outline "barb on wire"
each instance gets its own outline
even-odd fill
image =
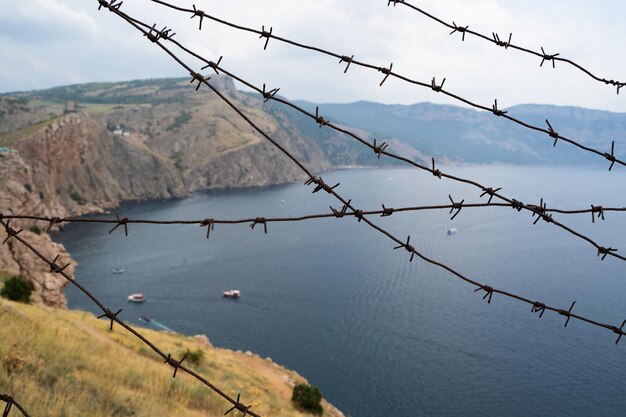
[[[12,396],[5,394],[0,393],[0,401],[5,402],[5,407],[1,417],[8,417],[10,413],[13,406],[20,411],[21,414],[25,417],[31,417],[26,411]]]
[[[221,55],[216,64],[214,61],[209,61],[203,68],[202,66],[202,70],[204,70],[210,67],[211,68],[215,71],[216,75],[219,75],[219,73],[218,69],[221,62],[223,58]]]
[[[215,222],[215,221],[216,220],[207,218],[200,222],[200,226],[205,227],[207,227],[206,239],[209,239],[210,237],[210,232],[214,230]]]
[[[458,31],[462,34],[462,41],[466,40],[465,39],[465,35],[469,27],[470,26],[458,26],[454,21],[453,23],[453,29],[451,33],[450,31],[450,36]]]
[[[464,200],[458,203],[454,201],[450,194],[448,197],[452,204],[449,214],[452,214],[456,209],[456,211],[450,220],[453,220],[461,211],[463,207]]]
[[[269,31],[265,31],[265,26],[262,26],[262,30],[259,38],[261,38],[265,37],[266,39],[263,50],[264,49],[265,51],[267,47],[270,39],[272,37],[272,33],[273,29],[271,26]]]
[[[401,243],[398,246],[394,247],[394,250],[402,248],[406,249],[411,255],[409,261],[410,263],[413,260],[415,255],[416,255],[416,251],[414,247],[410,244],[410,236],[408,236],[406,242],[407,243]]]
[[[567,317],[567,319],[564,325],[564,327],[567,327],[568,324],[572,316],[573,316],[572,313],[571,314],[573,308],[576,303],[576,301],[573,301],[569,309],[567,310],[559,310],[558,313],[559,314],[563,316]]]
[[[389,0],[388,7],[393,3],[394,7],[399,3],[452,30],[451,34],[457,31],[462,32],[464,41],[466,33],[506,49],[512,49],[536,56],[542,59],[540,66],[543,66],[545,61],[552,61],[553,68],[555,68],[555,62],[558,61],[565,63],[581,71],[591,78],[606,85],[610,85],[616,87],[618,95],[620,90],[626,83],[615,80],[597,76],[581,65],[572,60],[560,57],[559,54],[547,54],[542,46],[540,52],[524,47],[512,44],[512,33],[508,36],[508,41],[502,41],[497,32],[492,32],[491,38],[487,35],[471,30],[466,26],[460,30],[454,21],[450,24],[439,18],[422,8],[412,4],[404,0]]]
[[[236,400],[235,404],[228,410],[224,413],[224,415],[228,415],[229,414],[233,411],[235,410],[242,411],[242,417],[245,417],[251,407],[251,405],[246,406],[240,403],[240,393],[239,393]]]
[[[193,12],[194,12],[190,19],[192,19],[196,17],[199,17],[199,30],[202,30],[202,25],[204,16],[204,12],[201,10],[196,8],[195,3],[193,6]]]
[[[123,226],[124,230],[125,236],[128,236],[128,218],[120,218],[118,214],[116,213],[117,223],[113,228],[109,230],[109,234],[116,230],[119,226]]]
[[[542,67],[545,61],[551,61],[552,63],[553,68],[555,68],[555,58],[560,55],[559,53],[555,54],[549,54],[545,53],[544,49],[545,48],[541,47],[542,55],[542,59],[540,65],[540,67]]]
[[[262,217],[259,217],[254,219],[250,226],[251,229],[254,229],[257,224],[262,224],[264,227],[264,233],[267,234],[267,223],[266,219]]]
[[[122,309],[120,309],[116,312],[114,313],[110,310],[109,309],[105,309],[105,311],[102,315],[98,316],[97,315],[97,319],[105,318],[105,317],[109,319],[110,321],[110,326],[109,330],[113,332],[113,327],[114,321],[118,320],[117,319],[117,317],[122,311]]]
[[[356,60],[351,58],[350,64],[377,71],[386,75],[380,84],[381,86],[390,76],[414,85],[430,89],[473,107],[493,114],[508,120],[527,129],[548,134],[554,138],[570,144],[584,151],[605,157],[605,153],[591,147],[584,145],[578,141],[558,134],[555,138],[551,133],[557,133],[542,127],[533,125],[504,112],[494,112],[493,106],[480,104],[443,89],[445,77],[440,85],[436,84],[435,78],[429,83],[417,80],[392,71],[391,65],[387,68],[369,63]],[[338,59],[342,62],[347,55],[337,53],[315,46],[305,44],[283,37],[272,34],[272,28],[268,33],[264,27],[260,30],[232,23],[204,12],[203,17],[238,30],[256,34],[266,38],[264,49],[266,48],[270,38],[300,48],[314,51]],[[148,0],[183,13],[196,14],[195,10],[173,5],[163,0]],[[544,53],[535,53],[545,60],[562,60],[557,54],[549,55]],[[466,33],[477,34],[468,29],[461,29],[456,25],[447,25],[452,29]],[[626,162],[615,157],[615,162],[626,167]],[[494,42],[491,38],[484,36],[489,41]],[[399,2],[408,5],[405,1]],[[617,85],[624,85],[624,83],[618,83]],[[512,49],[515,45],[509,45]],[[197,58],[202,58],[196,55]]]
[[[353,55],[349,57],[347,56],[342,56],[340,59],[339,63],[347,62],[347,64],[344,70],[344,74],[347,73],[348,70],[354,58],[354,55]]]
[[[3,245],[13,237],[15,237],[24,230],[21,229],[16,231],[16,230],[11,227],[10,228],[9,221],[7,221],[5,225],[5,230],[7,234],[7,237],[3,240],[2,245]]]
[[[484,301],[486,299],[488,304],[492,303],[491,302],[494,291],[492,287],[485,285],[483,285],[478,288],[475,289],[474,292],[483,291],[485,291],[483,298]]]
[[[597,218],[600,219],[600,217],[603,221],[605,220],[604,213],[604,208],[601,206],[595,206],[591,205],[591,209],[592,223],[595,223],[595,215],[597,212]]]
[[[546,118],[546,123],[548,126],[548,133],[550,137],[554,138],[554,141],[553,146],[555,147],[560,136],[553,128],[549,121]]]
[[[499,36],[496,32],[492,32],[493,41],[497,46],[504,47],[506,50],[511,44],[512,36],[511,32],[509,35],[508,41],[505,42],[501,40]]]
[[[489,195],[488,203],[491,203],[493,198],[495,194],[503,188],[498,188],[494,190],[493,188],[489,187],[487,188],[485,188],[483,192],[480,196],[481,198],[486,195]]]
[[[547,204],[543,202],[543,197],[540,202],[539,206],[534,206],[535,209],[532,216],[534,218],[536,214],[537,218],[533,223],[534,226],[541,219],[549,223],[551,223],[554,221],[552,217],[552,215],[547,213]]]
[[[187,357],[187,354],[184,355],[180,361],[178,361],[171,357],[171,354],[167,354],[167,357],[164,362],[168,364],[174,368],[173,377],[173,379],[175,379],[177,374],[177,372],[183,362]]]
[[[374,152],[377,156],[377,157],[379,160],[383,152],[387,149],[389,145],[385,142],[382,142],[378,147],[377,145],[377,141],[378,140],[374,139],[374,143],[373,148]]]
[[[388,79],[389,75],[392,74],[393,63],[390,63],[390,64],[389,68],[382,67],[378,68],[378,72],[379,71],[386,75],[380,83],[379,86],[382,86],[384,82]]]

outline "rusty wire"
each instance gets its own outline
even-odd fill
[[[21,413],[25,417],[31,417],[26,411],[12,396],[5,394],[0,393],[0,401],[6,402],[4,410],[1,417],[8,417],[12,407],[15,406]]]
[[[207,59],[189,49],[169,35],[170,30],[165,27],[161,30],[156,29],[156,23],[151,26],[142,21],[126,15],[116,8],[123,16],[125,20],[143,32],[151,42],[156,43],[181,65],[190,72],[192,78],[191,82],[197,82],[196,91],[200,88],[202,80],[208,81],[211,77],[205,77],[196,72],[183,62],[159,41],[163,39],[172,43],[182,50],[206,64],[202,69],[210,68],[217,73],[221,72],[229,76],[261,94],[265,102],[272,100],[279,102],[292,108],[312,119],[321,126],[327,126],[356,140],[362,144],[371,148],[378,157],[385,155],[431,173],[438,178],[447,178],[459,182],[472,185],[481,190],[481,197],[488,196],[490,202],[495,197],[508,203],[518,211],[525,210],[529,211],[537,218],[533,224],[537,223],[541,219],[562,229],[593,246],[602,260],[609,256],[626,261],[626,256],[619,255],[614,248],[608,248],[568,226],[556,220],[551,216],[542,198],[539,205],[531,204],[526,204],[514,198],[510,198],[498,193],[502,188],[494,188],[485,186],[475,181],[444,173],[436,167],[434,158],[432,158],[432,168],[409,159],[392,153],[386,150],[388,145],[384,142],[377,146],[376,138],[373,145],[355,133],[349,130],[334,124],[320,115],[318,107],[313,114],[283,98],[277,97],[278,87],[267,91],[265,85],[261,88],[245,80],[220,66],[223,56],[216,62]],[[598,212],[598,217],[604,218],[604,210],[602,206],[595,206],[591,206],[592,219],[595,223],[593,214]],[[302,170],[303,165],[297,162]],[[198,9],[197,13],[204,13]],[[493,108],[498,108],[496,103]]]
[[[587,152],[592,153],[604,158],[610,162],[609,171],[616,163],[626,167],[626,162],[616,157],[614,150],[614,140],[611,146],[611,152],[603,152],[597,149],[584,145],[576,140],[559,134],[551,125],[547,118],[545,127],[534,125],[512,116],[506,112],[497,108],[497,98],[493,105],[485,105],[477,103],[444,89],[445,77],[439,85],[434,76],[430,82],[419,81],[392,71],[393,63],[389,67],[379,66],[354,59],[354,55],[341,54],[319,47],[305,44],[273,34],[271,28],[267,32],[264,27],[260,30],[233,23],[206,13],[202,10],[186,8],[174,5],[162,0],[148,0],[150,1],[175,10],[211,20],[238,30],[256,34],[261,38],[265,38],[264,49],[266,49],[270,38],[300,48],[317,52],[338,59],[340,64],[347,63],[344,74],[352,64],[382,73],[384,77],[381,82],[381,86],[390,76],[414,85],[426,88],[445,95],[472,107],[478,109],[492,113],[497,117],[501,117],[525,128],[546,134],[553,142],[553,147],[561,140]],[[162,39],[171,39],[172,36],[163,36]]]
[[[509,32],[508,40],[504,40],[495,32],[490,36],[472,30],[467,26],[457,25],[454,21],[451,23],[447,22],[427,11],[405,0],[387,0],[388,6],[392,5],[401,4],[452,30],[450,34],[461,33],[461,40],[464,41],[466,34],[472,35],[476,37],[508,50],[509,48],[523,52],[537,57],[541,59],[540,66],[541,68],[545,62],[551,62],[554,69],[556,61],[566,63],[576,68],[584,73],[591,78],[604,84],[616,87],[617,94],[619,94],[620,90],[626,83],[615,80],[597,76],[581,65],[569,59],[561,57],[559,53],[551,54],[547,54],[542,46],[539,51],[516,45],[511,42],[513,34]]]
[[[207,239],[216,225],[228,225],[249,224],[252,229],[257,224],[264,224],[264,229],[267,234],[267,223],[290,223],[311,220],[334,218],[338,219],[348,217],[357,216],[356,212],[348,212],[345,206],[340,210],[330,206],[330,213],[321,213],[287,217],[266,217],[258,216],[236,219],[218,219],[214,218],[192,219],[169,219],[171,220],[120,218],[116,213],[116,218],[57,217],[53,216],[43,216],[24,214],[6,214],[0,213],[0,219],[13,220],[27,220],[44,222],[48,224],[47,231],[50,231],[52,227],[66,223],[84,223],[111,224],[115,226],[108,233],[114,232],[119,226],[124,226],[125,235],[128,236],[128,224],[155,225],[198,225],[207,228]],[[451,210],[450,214],[455,211],[454,218],[463,209],[495,207],[518,209],[517,205],[513,203],[465,203],[465,199],[460,203],[455,203],[450,194],[451,204],[414,206],[404,207],[387,207],[382,203],[382,209],[376,210],[364,210],[360,212],[359,216],[375,216],[388,217],[396,213],[442,210]],[[613,207],[593,206],[589,209],[567,210],[556,208],[548,208],[543,202],[544,206],[537,206],[543,213],[576,214],[591,214],[592,224],[598,219],[605,220],[604,212],[626,212],[626,207]],[[535,222],[542,218],[538,216]]]

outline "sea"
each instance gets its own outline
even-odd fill
[[[626,393],[626,337],[616,346],[617,334],[573,319],[565,326],[566,317],[547,311],[540,319],[527,304],[495,294],[489,304],[475,288],[439,267],[411,257],[387,237],[352,216],[268,224],[266,235],[262,225],[217,225],[207,240],[206,229],[197,225],[146,226],[130,224],[127,238],[121,227],[109,234],[110,225],[73,223],[56,236],[78,262],[76,278],[114,311],[123,307],[122,319],[136,325],[143,314],[154,319],[152,326],[191,335],[205,334],[215,346],[256,353],[296,371],[320,388],[325,398],[350,417],[420,416],[623,416]],[[373,216],[371,220],[403,240],[410,236],[410,243],[423,254],[485,284],[566,310],[575,301],[574,312],[618,327],[626,317],[626,263],[612,257],[601,260],[594,246],[554,225],[508,207],[465,208],[452,220],[448,209],[399,213],[387,217]],[[587,209],[594,205],[624,207],[626,198],[626,174],[616,166],[611,173],[599,168],[485,165],[454,165],[441,167],[444,172],[472,179],[525,203],[568,209]],[[125,203],[116,211],[121,217],[155,220],[268,217],[291,217],[329,212],[340,205],[324,191],[312,194],[313,187],[298,183],[263,188],[205,191],[178,200]],[[447,204],[450,198],[467,203],[486,202],[479,189],[413,169],[389,168],[339,170],[323,174],[323,179],[361,210]],[[591,214],[554,215],[555,219],[626,256],[626,212],[607,212],[593,223]],[[65,289],[70,308],[101,313],[89,299],[73,287]],[[144,304],[127,303],[128,294],[140,292],[148,299]],[[224,290],[240,289],[240,299],[223,298]],[[110,218],[113,214],[91,216]]]

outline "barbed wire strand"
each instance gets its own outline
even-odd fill
[[[390,77],[398,79],[411,84],[430,89],[473,107],[493,114],[497,117],[501,117],[525,128],[548,135],[553,142],[554,148],[559,140],[570,144],[582,150],[602,157],[611,162],[609,169],[610,171],[616,163],[626,167],[626,162],[616,157],[614,150],[614,140],[611,147],[611,152],[603,152],[594,148],[584,145],[578,141],[559,134],[552,126],[546,117],[547,128],[534,125],[512,116],[506,111],[499,109],[496,98],[493,105],[489,106],[477,103],[444,89],[445,78],[437,85],[435,76],[430,82],[419,81],[392,71],[393,63],[387,68],[354,59],[354,55],[344,55],[319,47],[305,44],[283,37],[274,34],[272,28],[267,32],[264,25],[261,30],[236,24],[206,13],[196,8],[190,9],[174,5],[162,0],[148,0],[150,1],[180,12],[191,14],[192,18],[197,16],[211,20],[238,30],[256,34],[261,38],[265,38],[264,49],[267,48],[269,40],[272,39],[300,48],[313,51],[339,59],[339,63],[347,63],[345,74],[349,66],[353,65],[381,72],[384,76],[380,86]]]
[[[1,417],[8,417],[12,407],[15,406],[21,413],[25,417],[31,417],[26,411],[12,396],[5,394],[0,393],[0,400],[6,403]]]
[[[432,168],[423,165],[404,157],[396,155],[386,150],[388,145],[384,142],[377,146],[376,138],[373,145],[353,132],[336,125],[320,116],[318,107],[314,115],[284,99],[277,97],[276,93],[281,89],[275,88],[266,92],[265,84],[262,89],[226,70],[219,66],[223,56],[216,63],[205,58],[191,50],[172,38],[171,30],[165,27],[160,31],[156,29],[156,24],[151,26],[139,20],[124,14],[128,22],[146,29],[145,35],[151,41],[158,44],[172,56],[176,56],[159,42],[161,39],[169,41],[185,52],[206,63],[203,69],[210,67],[217,73],[221,72],[244,84],[262,94],[266,101],[274,100],[295,109],[312,119],[321,126],[328,126],[339,132],[343,133],[372,149],[378,156],[385,155],[404,162],[431,173],[440,179],[444,177],[459,182],[473,185],[482,191],[481,197],[488,196],[490,201],[494,196],[508,203],[519,211],[524,210],[530,211],[534,217],[538,216],[533,225],[540,219],[552,224],[585,241],[592,245],[602,260],[609,256],[626,261],[626,256],[619,255],[616,249],[600,245],[592,239],[556,220],[547,213],[546,203],[541,198],[540,205],[526,204],[513,198],[506,197],[498,193],[502,188],[494,189],[483,185],[475,181],[443,173],[436,168],[434,157],[432,161]],[[591,211],[595,211],[599,217],[604,218],[602,206],[592,206]],[[176,57],[177,62],[182,65],[194,76],[195,72]],[[201,84],[196,85],[196,91]],[[197,81],[195,77],[191,81]],[[592,215],[592,221],[595,221]]]
[[[12,238],[18,241],[49,266],[51,273],[59,274],[76,287],[84,294],[94,302],[103,313],[99,318],[106,318],[110,320],[110,330],[113,331],[113,324],[116,323],[136,337],[149,347],[169,365],[174,369],[174,379],[178,370],[185,372],[201,382],[230,403],[237,409],[254,417],[261,417],[249,409],[249,407],[239,402],[239,397],[235,400],[205,378],[182,364],[186,357],[185,355],[181,360],[174,359],[170,354],[166,354],[147,338],[134,328],[117,317],[123,311],[120,309],[115,312],[107,307],[94,295],[65,271],[70,264],[60,266],[57,262],[59,254],[52,261],[44,255],[36,248],[19,234],[23,231],[13,229],[10,225],[10,220],[5,221],[0,218],[0,224],[4,227],[7,237],[4,241],[3,244]]]
[[[355,216],[354,212],[341,211],[331,207],[331,212],[285,217],[270,217],[258,216],[236,219],[217,219],[213,218],[193,219],[150,219],[114,218],[61,217],[20,214],[6,214],[0,213],[0,219],[40,221],[48,224],[48,231],[54,226],[66,223],[93,223],[123,225],[135,224],[152,225],[198,225],[203,226],[248,224],[256,222],[261,218],[266,223],[281,223],[300,222],[309,220],[350,217]],[[384,218],[396,213],[443,210],[454,210],[458,209],[458,204],[429,205],[402,207],[386,207],[383,202],[381,210],[363,210],[362,215],[367,216],[379,215]],[[604,212],[626,212],[626,208],[593,206],[591,209],[569,210],[554,208],[545,208],[545,212],[550,212],[573,215],[578,214],[592,214],[592,222],[600,218],[604,221]],[[463,202],[462,209],[497,207],[497,208],[516,208],[510,203],[467,203]]]
[[[581,71],[591,78],[604,84],[615,86],[618,95],[620,90],[626,83],[597,76],[581,65],[570,59],[561,57],[559,53],[553,54],[547,54],[543,48],[539,51],[516,45],[511,42],[513,33],[509,33],[508,40],[501,39],[498,33],[492,32],[492,37],[469,29],[469,26],[457,25],[454,21],[451,23],[445,21],[422,8],[416,6],[405,0],[387,0],[388,6],[392,5],[401,4],[420,13],[432,20],[452,30],[451,35],[457,32],[461,34],[462,41],[466,40],[464,35],[468,34],[489,42],[497,46],[502,47],[507,50],[510,48],[516,50],[541,58],[540,68],[546,62],[551,62],[554,69],[556,60],[557,61],[569,64]]]
[[[571,318],[611,331],[618,335],[617,344],[625,333],[623,329],[626,320],[618,327],[587,318],[572,312],[575,300],[567,310],[549,306],[543,303],[526,298],[519,295],[487,286],[467,277],[441,262],[431,259],[416,250],[410,243],[410,235],[405,242],[363,216],[362,211],[356,208],[338,194],[335,190],[339,185],[329,186],[319,177],[312,175],[302,163],[251,120],[230,100],[222,93],[209,83],[203,76],[200,80],[194,72],[183,62],[157,40],[154,42],[185,68],[195,75],[193,80],[205,85],[217,95],[254,129],[271,143],[275,145],[278,149],[303,170],[310,178],[304,184],[315,185],[313,194],[322,190],[333,196],[342,203],[345,210],[351,210],[359,222],[363,222],[398,244],[394,249],[404,249],[411,254],[411,258],[416,256],[428,263],[440,267],[460,279],[476,287],[475,292],[484,291],[483,299],[490,303],[494,293],[531,305],[531,312],[538,313],[540,317],[547,311],[551,311],[568,318],[565,323],[566,327]],[[147,32],[132,22],[126,19],[126,14],[120,11],[118,7],[112,6],[104,0],[97,0],[100,4],[119,16],[147,36]],[[457,210],[462,209],[462,203],[454,203]]]

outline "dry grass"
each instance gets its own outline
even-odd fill
[[[56,310],[44,307],[19,304],[0,299],[0,392],[11,394],[35,417],[65,417],[87,415],[91,417],[132,416],[220,416],[229,408],[228,403],[188,376],[180,373],[173,380],[171,368],[133,336],[120,329],[109,332],[107,322],[97,320],[89,313]],[[273,363],[253,355],[214,348],[196,339],[175,334],[141,329],[144,334],[163,350],[179,359],[185,351],[202,352],[203,357],[196,366],[187,364],[235,397],[240,391],[244,402],[253,404],[253,408],[260,414],[275,417],[285,416],[296,417],[305,415],[294,409],[290,401],[291,383],[303,381],[300,376]],[[336,416],[341,415],[325,403],[325,415]]]

